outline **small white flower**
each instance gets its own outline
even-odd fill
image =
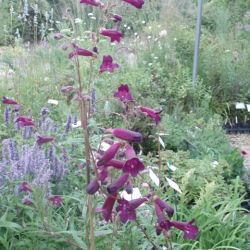
[[[78,18],[76,18],[75,21],[76,24],[84,22],[81,20],[83,19]]]
[[[151,36],[146,37],[150,40],[151,38]]]
[[[88,16],[94,16],[94,14],[92,13],[88,13]]]
[[[142,20],[142,24],[145,24],[147,22],[143,21]]]
[[[96,18],[97,17],[94,16],[90,17],[91,19],[96,20]]]
[[[159,35],[162,39],[162,37],[166,37],[167,35],[167,30],[163,30],[161,31],[160,31]]]

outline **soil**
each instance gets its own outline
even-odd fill
[[[241,151],[247,152],[245,153],[247,154],[243,156],[244,158],[244,163],[245,167],[249,168],[250,170],[250,134],[229,134],[227,135],[232,145],[237,148]]]

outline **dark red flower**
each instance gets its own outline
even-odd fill
[[[196,240],[197,236],[198,236],[199,230],[197,226],[193,224],[195,223],[194,219],[189,222],[188,222],[170,221],[170,225],[178,229],[183,231],[184,233],[184,239],[189,240],[187,239]]]
[[[59,33],[55,33],[54,35],[54,39],[57,40],[62,40],[60,39],[64,38],[63,34]]]
[[[86,190],[87,193],[92,195],[96,193],[99,189],[100,187],[99,181],[96,179],[93,180],[87,185]]]
[[[112,213],[113,208],[117,197],[117,194],[113,194],[115,195],[111,195],[107,197],[105,201],[101,210],[103,217],[105,221],[109,221],[111,219]]]
[[[139,107],[140,111],[144,113],[153,120],[154,120],[157,125],[161,120],[161,119],[160,115],[161,111],[156,111],[150,108],[146,107]]]
[[[90,5],[98,7],[99,6],[103,6],[103,3],[99,0],[80,0],[80,3],[87,4],[85,5]]]
[[[144,3],[144,0],[121,0],[123,1],[130,4],[135,7],[139,9],[141,9]]]
[[[54,137],[47,136],[43,136],[39,135],[38,134],[37,139],[36,141],[38,145],[42,145],[42,144],[50,142],[54,140]]]
[[[23,204],[26,205],[32,205],[33,203],[32,199],[28,197],[24,197],[22,201]]]
[[[69,57],[70,59],[76,56],[94,57],[96,57],[96,54],[92,51],[82,48],[78,47],[75,43],[72,43],[73,50],[69,55]]]
[[[160,198],[156,196],[155,198],[154,196],[154,202],[159,206],[161,210],[166,212],[169,218],[171,218],[172,217],[174,213],[174,209],[168,204],[164,201],[160,199]]]
[[[107,187],[108,193],[113,194],[117,192],[125,185],[129,178],[129,174],[126,173],[124,174],[114,181]]]
[[[119,65],[117,63],[113,63],[113,58],[109,55],[105,56],[103,56],[103,60],[101,65],[100,68],[99,72],[102,73],[106,71],[111,72],[109,73],[113,73],[115,69],[119,68]]]
[[[69,85],[70,86],[63,86],[60,90],[61,92],[65,94],[70,93],[74,90],[74,87]]]
[[[4,104],[11,105],[17,105],[18,103],[14,100],[4,96],[2,100],[3,105]]]
[[[248,155],[247,151],[243,150],[240,151],[241,155],[241,156],[245,156]]]
[[[126,155],[128,159],[124,165],[123,170],[124,173],[128,173],[132,175],[130,176],[136,177],[141,170],[142,172],[145,168],[145,167],[141,161],[137,158],[135,153],[133,147],[129,145],[127,145],[125,151],[125,155]]]
[[[22,182],[20,186],[19,187],[19,191],[22,192],[29,193],[27,192],[32,192],[32,189],[29,183],[25,182]]]
[[[116,211],[118,212],[120,219],[122,223],[126,223],[129,220],[133,221],[136,220],[136,208],[137,208],[147,200],[146,198],[140,198],[129,201],[125,200],[127,199],[121,198],[123,199],[119,199],[118,202],[119,203],[117,207],[116,206]]]
[[[109,161],[105,164],[104,163],[104,167],[113,167],[117,169],[122,169],[125,163],[126,162],[120,161],[122,160],[113,159]]]
[[[14,121],[17,122],[18,122],[21,127],[30,126],[35,126],[32,120],[33,119],[25,116],[20,116]]]
[[[107,29],[103,28],[100,30],[100,34],[104,36],[110,37],[111,41],[112,42],[118,41],[117,42],[119,43],[121,39],[122,35],[123,34],[119,31],[115,29]]]
[[[114,97],[118,98],[121,101],[125,103],[130,102],[128,101],[133,101],[133,98],[131,93],[127,84],[121,84],[120,87],[119,87],[117,92],[115,92]]]
[[[137,142],[137,143],[141,142],[142,138],[142,134],[140,133],[125,129],[121,128],[115,128],[113,129],[108,129],[105,131],[110,132],[114,135],[114,136],[120,139],[125,140],[129,142]]]
[[[112,14],[111,20],[113,20],[115,22],[121,22],[122,21],[122,17],[121,16],[116,14]]]
[[[121,145],[120,143],[115,143],[109,147],[110,148],[106,150],[101,158],[97,163],[97,166],[101,166],[107,163],[112,159],[114,158],[119,149]]]
[[[62,200],[61,196],[57,195],[54,196],[49,198],[48,200],[56,207],[60,207],[62,204]]]

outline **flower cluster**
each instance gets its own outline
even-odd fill
[[[23,199],[23,204],[30,205],[32,204],[32,186],[34,187],[43,188],[50,197],[51,191],[51,181],[57,182],[60,181],[65,174],[68,160],[66,150],[62,149],[60,157],[56,152],[56,147],[52,145],[47,149],[41,146],[44,144],[52,143],[55,137],[51,136],[38,134],[36,131],[39,129],[43,132],[55,132],[55,123],[49,116],[49,108],[42,108],[41,113],[41,119],[38,123],[37,128],[30,112],[27,116],[19,114],[21,106],[14,100],[6,97],[3,97],[2,103],[6,105],[5,118],[6,124],[11,124],[12,114],[15,112],[13,122],[14,127],[23,133],[23,138],[27,139],[31,138],[35,141],[33,147],[25,143],[19,151],[15,140],[11,138],[2,140],[2,155],[0,165],[0,185],[3,185],[10,181],[19,181],[21,183],[18,189],[20,193],[25,193],[26,195]],[[48,201],[57,206],[61,202],[54,203],[53,197]],[[68,132],[69,122],[67,122],[65,132]],[[8,119],[6,119],[6,112],[8,112]]]

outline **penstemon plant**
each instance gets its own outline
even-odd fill
[[[99,148],[94,151],[91,147],[88,123],[91,113],[93,102],[87,94],[90,92],[91,82],[84,85],[81,77],[80,62],[79,57],[90,57],[91,62],[90,67],[99,54],[97,47],[98,41],[97,37],[101,35],[109,38],[111,43],[115,43],[119,44],[122,38],[122,34],[118,29],[117,23],[122,22],[122,17],[114,12],[115,7],[123,2],[132,6],[138,9],[142,9],[145,0],[133,0],[109,1],[105,3],[99,0],[81,0],[80,3],[92,6],[99,9],[104,19],[105,24],[109,19],[115,24],[113,28],[100,27],[99,32],[93,32],[92,38],[93,46],[92,50],[81,48],[75,43],[72,44],[73,51],[69,54],[69,58],[75,60],[79,89],[76,91],[79,104],[81,123],[83,131],[85,148],[84,153],[86,158],[87,180],[87,184],[86,191],[88,195],[87,204],[87,209],[86,240],[88,249],[95,250],[94,231],[95,226],[94,219],[94,212],[92,199],[94,194],[101,194],[105,199],[102,207],[95,210],[101,213],[104,221],[116,223],[118,219],[121,223],[126,223],[134,220],[139,228],[152,245],[154,249],[159,249],[138,220],[136,214],[136,210],[145,203],[153,204],[156,216],[156,224],[155,226],[157,235],[162,233],[165,237],[169,249],[172,249],[170,230],[173,227],[183,231],[185,239],[189,239],[196,240],[198,233],[198,229],[193,219],[189,222],[183,222],[171,220],[175,210],[167,203],[161,199],[159,194],[152,188],[149,193],[142,197],[135,199],[128,200],[121,196],[121,191],[125,189],[128,194],[133,194],[133,185],[142,179],[141,175],[146,168],[135,152],[134,147],[142,142],[143,136],[140,132],[131,130],[132,125],[129,121],[131,117],[138,117],[143,114],[148,117],[153,126],[157,126],[161,119],[160,115],[161,111],[157,111],[151,108],[138,105],[137,106],[127,84],[122,84],[115,93],[114,97],[120,101],[123,108],[123,112],[119,116],[123,117],[127,128],[111,128],[105,129]],[[104,55],[99,70],[100,75],[105,72],[113,73],[121,67],[113,60],[112,55]]]

